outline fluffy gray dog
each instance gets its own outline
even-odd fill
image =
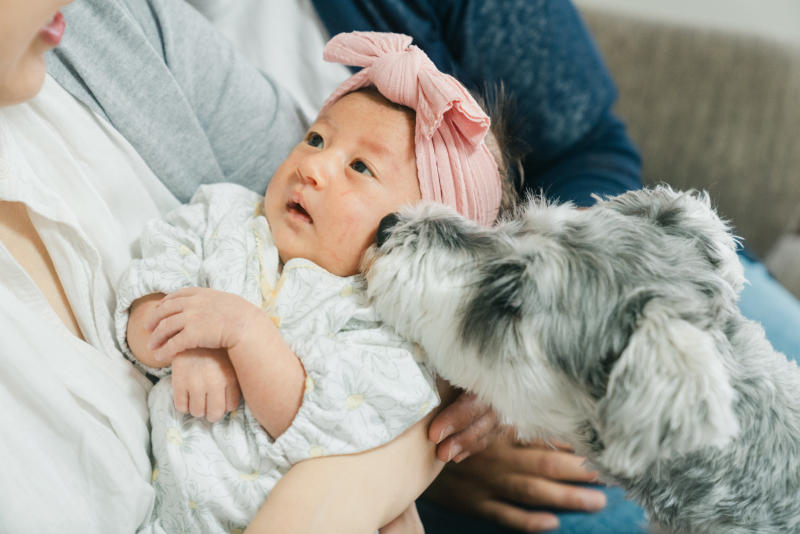
[[[384,219],[377,241],[364,258],[369,295],[386,321],[423,348],[436,371],[452,383],[476,393],[524,438],[551,437],[571,443],[608,482],[619,484],[646,509],[655,530],[672,533],[800,533],[800,370],[766,341],[762,327],[741,315],[736,302],[744,280],[732,235],[710,206],[708,195],[660,187],[602,200],[586,211],[533,199],[522,213],[491,228],[482,227],[441,206],[426,204]]]

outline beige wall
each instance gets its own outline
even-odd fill
[[[717,28],[748,32],[783,41],[791,41],[800,46],[800,0],[575,0],[579,7],[583,5],[621,10],[628,13],[685,23]]]

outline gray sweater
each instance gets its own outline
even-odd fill
[[[68,28],[61,45],[48,56],[48,72],[68,91],[108,120],[133,146],[154,172],[181,201],[187,201],[200,184],[233,181],[262,194],[276,168],[303,134],[304,127],[291,97],[254,68],[190,6],[181,0],[80,0],[63,9]]]

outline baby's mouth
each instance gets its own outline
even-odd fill
[[[287,210],[292,214],[304,220],[309,223],[313,223],[313,220],[307,211],[300,203],[293,201],[289,201],[287,204]]]

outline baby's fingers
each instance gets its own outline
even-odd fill
[[[176,334],[171,337],[167,336],[168,339],[156,350],[153,353],[153,357],[160,362],[169,362],[177,355],[187,350],[197,348],[198,344],[192,340],[192,337],[187,333],[186,329],[182,329]]]
[[[222,388],[216,388],[208,390],[205,397],[205,415],[207,420],[212,423],[219,421],[226,414],[226,392],[224,387]]]
[[[183,310],[185,302],[178,298],[176,298],[176,293],[173,293],[162,298],[149,314],[145,325],[146,329],[151,331],[155,329],[158,324],[168,317],[179,313]]]
[[[189,413],[194,417],[200,418],[206,416],[206,394],[203,392],[199,392],[195,391],[189,393]]]
[[[229,384],[226,388],[226,413],[237,409],[241,401],[241,390],[237,383]]]
[[[158,305],[161,305],[165,303],[178,298],[194,296],[203,291],[204,291],[204,288],[192,287],[187,287],[175,291],[168,294],[163,297]]]
[[[148,349],[152,350],[163,345],[169,339],[184,330],[186,324],[186,320],[184,314],[175,314],[161,320],[152,331],[148,341]]]
[[[176,411],[182,414],[185,414],[189,412],[189,392],[183,383],[177,380],[173,380],[173,400]]]

